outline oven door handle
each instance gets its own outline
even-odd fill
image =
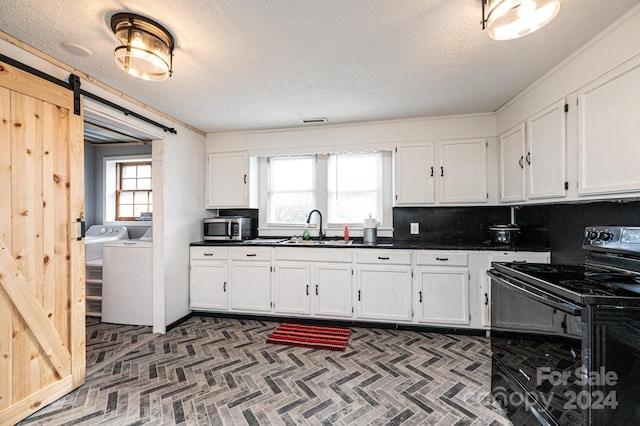
[[[514,282],[510,282],[494,271],[491,270],[486,272],[490,277],[498,283],[531,299],[543,304],[562,311],[573,316],[577,316],[581,315],[582,307],[568,302],[559,302],[542,297],[514,283],[520,283],[522,282],[512,277],[508,278]]]

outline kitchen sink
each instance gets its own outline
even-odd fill
[[[281,242],[278,244],[291,245],[347,245],[352,244],[352,240],[344,241],[346,240],[305,240],[298,237],[294,237],[287,240]]]

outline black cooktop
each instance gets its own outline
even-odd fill
[[[540,287],[552,294],[563,297],[580,304],[593,304],[635,306],[640,306],[640,274],[635,274],[582,266],[511,262],[495,262],[491,265],[498,271],[505,275],[518,279],[528,284]]]

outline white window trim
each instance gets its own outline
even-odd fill
[[[258,230],[260,236],[291,236],[302,235],[305,225],[284,224],[270,225],[267,220],[268,163],[266,155],[258,157],[259,219],[260,226]],[[392,150],[382,149],[376,152],[382,152],[382,204],[383,217],[378,229],[378,237],[393,237],[393,161]],[[316,208],[322,212],[323,218],[323,230],[328,237],[337,236],[342,236],[344,224],[336,224],[328,225],[328,210],[327,201],[328,191],[327,187],[328,159],[329,154],[316,154]],[[358,224],[349,224],[350,235],[354,237],[361,237],[363,233],[363,223]],[[318,216],[314,214],[308,228],[315,230],[317,229]],[[341,152],[335,154],[347,154],[347,152]],[[316,236],[316,233],[312,232],[312,236]]]
[[[116,203],[117,175],[117,163],[135,162],[146,161],[152,162],[151,156],[147,154],[142,154],[138,155],[103,157],[103,190],[104,198],[103,209],[104,224],[114,226],[118,225],[129,226],[150,226],[152,222],[142,221],[116,221]]]

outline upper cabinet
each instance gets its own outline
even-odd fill
[[[525,122],[518,125],[505,132],[498,137],[500,173],[499,177],[500,201],[505,203],[522,202],[529,200],[558,199],[565,197],[568,188],[566,162],[567,145],[566,140],[566,104],[563,100],[552,105],[529,118]]]
[[[233,153],[223,153],[207,154],[206,171],[207,175],[206,186],[206,208],[252,208],[257,198],[254,193],[255,183],[250,180],[256,178],[254,160],[250,159],[246,152],[235,152]]]
[[[579,116],[578,139],[578,196],[587,196],[633,192],[640,192],[640,174],[637,163],[640,156],[640,144],[637,139],[640,132],[640,120],[638,116],[640,109],[640,56],[602,76],[578,91]]]
[[[487,179],[487,143],[485,139],[467,139],[448,141],[428,142],[418,145],[409,145],[398,147],[396,159],[396,179],[395,183],[396,199],[396,205],[401,206],[410,205],[414,206],[434,204],[486,204],[488,200]]]

